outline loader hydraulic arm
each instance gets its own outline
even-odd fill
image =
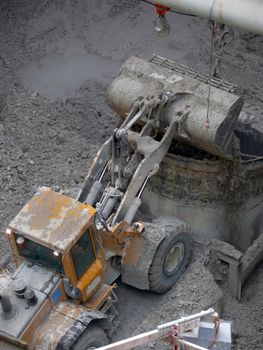
[[[108,220],[107,224],[112,226],[119,222],[125,220],[128,224],[132,223],[134,217],[141,203],[141,195],[149,178],[156,173],[161,163],[167,152],[178,127],[178,124],[182,116],[174,116],[169,125],[165,128],[164,133],[160,137],[160,118],[168,104],[174,101],[176,94],[171,94],[166,92],[158,96],[137,100],[130,111],[122,124],[104,144],[98,153],[86,178],[84,186],[77,199],[81,201],[96,207],[99,216],[103,221]],[[107,170],[110,172],[110,180],[103,190],[102,180],[106,174]],[[135,123],[140,130],[134,131]]]
[[[233,130],[244,100],[232,93],[232,86],[221,80],[215,80],[211,89],[211,96],[208,128],[205,122],[208,117],[207,106],[207,93],[209,89],[207,76],[194,72],[186,71],[174,62],[155,55],[148,61],[133,56],[123,65],[119,74],[109,87],[107,96],[109,106],[124,120],[122,124],[104,144],[98,153],[85,180],[84,186],[76,199],[96,207],[98,218],[104,227],[111,227],[123,221],[131,224],[141,203],[141,196],[149,178],[156,173],[174,138],[178,142],[182,142],[227,159],[232,159],[236,154],[235,139]]]

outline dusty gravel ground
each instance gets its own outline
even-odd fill
[[[172,28],[170,35],[161,39],[153,32],[152,17],[154,12],[152,8],[135,0],[46,0],[38,1],[0,0],[0,174],[1,232],[39,185],[58,186],[65,190],[80,186],[96,151],[118,123],[118,119],[106,105],[106,88],[124,61],[133,54],[147,57],[155,53],[208,72],[210,36],[206,21],[172,14],[168,15]],[[223,77],[237,84],[246,101],[246,109],[261,117],[263,102],[263,41],[262,37],[235,30],[235,40],[226,50],[223,59]],[[244,287],[241,304],[236,302],[230,297],[226,285],[220,285],[224,292],[224,317],[233,321],[235,332],[235,349],[263,349],[263,324],[262,320],[263,304],[262,294],[263,286],[263,266],[260,265]],[[138,291],[120,284],[118,292],[120,317],[122,325],[115,339],[132,334],[143,320],[153,313],[161,315],[164,302],[161,297]],[[4,235],[1,235],[0,255],[10,254]],[[156,324],[174,318],[174,313],[166,312],[166,319],[155,317]],[[176,309],[177,297],[168,298],[172,310]]]

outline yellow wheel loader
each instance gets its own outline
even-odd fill
[[[146,61],[135,57],[128,60],[109,89],[109,104],[125,119],[104,144],[97,154],[86,178],[83,188],[75,199],[45,187],[39,189],[8,226],[6,233],[11,245],[17,267],[16,271],[11,275],[6,271],[0,275],[0,341],[4,341],[10,345],[39,350],[58,349],[68,349],[81,350],[103,346],[118,325],[117,314],[114,304],[117,300],[114,291],[114,282],[120,275],[123,282],[140,289],[163,294],[169,290],[183,273],[189,262],[191,247],[191,229],[186,223],[173,217],[159,217],[149,223],[139,220],[138,210],[142,202],[142,194],[149,178],[155,175],[174,138],[183,142],[190,143],[225,158],[231,158],[233,154],[232,143],[232,128],[242,106],[242,100],[229,91],[229,85],[224,83],[211,87],[213,117],[208,130],[202,128],[205,117],[207,84],[198,76],[186,76],[159,64],[155,60]]]

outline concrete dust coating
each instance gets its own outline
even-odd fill
[[[190,314],[200,312],[200,310],[205,310],[212,306],[220,315],[222,311],[223,293],[217,285],[213,278],[212,274],[203,266],[202,257],[199,257],[190,264],[187,271],[174,287],[163,296],[157,300],[155,309],[151,311],[135,331],[135,334],[143,332],[150,329],[154,329],[157,325],[171,321]],[[166,344],[160,341],[152,346],[150,345],[145,347],[145,349],[165,349],[169,348]]]
[[[168,37],[160,38],[153,31],[152,17],[155,9],[134,0],[88,0],[49,0],[37,1],[1,0],[0,9],[0,168],[1,233],[39,185],[59,185],[64,189],[80,186],[98,148],[109,136],[119,120],[105,103],[107,85],[116,74],[120,66],[129,56],[138,54],[147,58],[155,53],[208,72],[209,68],[210,36],[206,21],[168,13],[172,31]],[[244,94],[246,110],[262,118],[263,72],[263,37],[235,30],[235,41],[226,49],[222,63],[222,77],[240,86],[240,93]],[[262,309],[263,268],[261,264],[245,285],[241,303],[235,302],[229,294],[226,284],[221,281],[220,287],[224,292],[224,318],[233,320],[235,332],[234,349],[262,349],[263,339]],[[118,307],[122,323],[115,340],[131,335],[143,321],[156,314],[163,315],[159,307],[167,306],[162,323],[174,318],[174,313],[169,314],[169,304],[164,302],[166,296],[159,296],[139,291],[119,283],[118,295],[120,299]],[[10,254],[5,238],[1,235],[0,255]],[[178,294],[172,298],[167,299],[176,308],[182,299]],[[203,290],[209,290],[211,281],[202,284]],[[160,323],[158,317],[153,316],[155,325]],[[199,284],[195,295],[199,296]]]
[[[111,60],[99,57],[95,55],[83,53],[84,54],[73,54],[68,57],[64,55],[50,55],[40,60],[39,64],[37,65],[30,64],[20,69],[18,73],[22,80],[24,85],[29,88],[37,91],[52,100],[68,97],[74,95],[77,89],[88,80],[95,80],[102,81],[109,83],[118,72],[121,62],[112,62]]]

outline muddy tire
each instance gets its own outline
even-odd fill
[[[191,235],[189,226],[182,221],[168,218],[169,220],[161,218],[154,221],[166,230],[166,236],[157,248],[155,255],[149,270],[149,280],[150,290],[157,293],[164,293],[170,289],[181,276],[184,272],[189,263],[191,251]]]
[[[102,329],[97,326],[89,325],[86,330],[81,336],[73,347],[72,350],[89,350],[97,348],[104,346],[108,344],[108,339],[105,333]]]

